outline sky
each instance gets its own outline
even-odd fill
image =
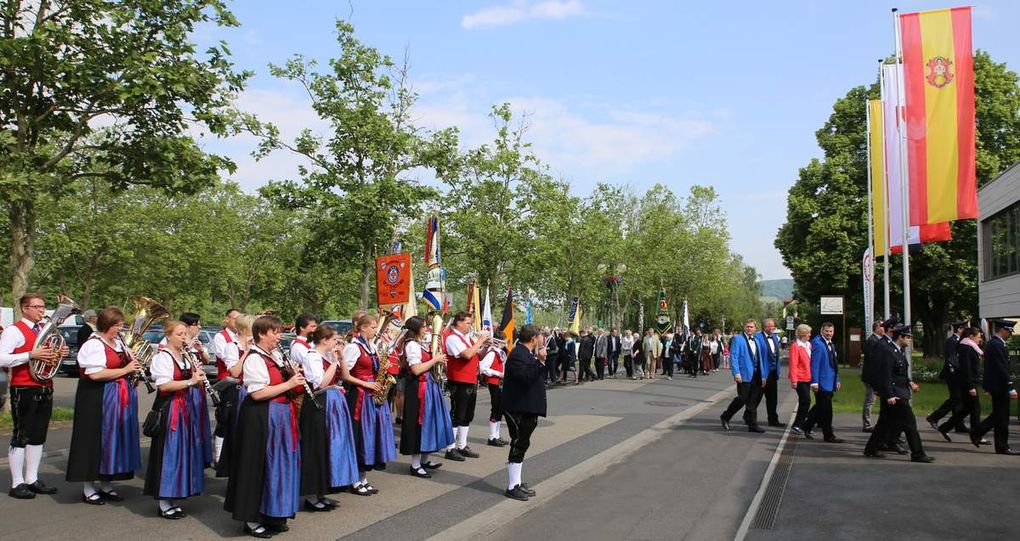
[[[570,182],[573,193],[586,196],[598,182],[621,183],[637,194],[660,182],[682,196],[694,184],[715,186],[730,227],[730,247],[767,280],[790,277],[772,241],[785,219],[787,191],[797,178],[798,169],[821,154],[813,135],[829,117],[833,103],[853,87],[875,81],[878,59],[893,53],[892,7],[908,12],[959,5],[927,1],[779,2],[731,2],[555,0],[311,1],[246,0],[229,4],[242,25],[238,28],[198,28],[196,41],[227,40],[238,68],[257,72],[237,102],[241,108],[277,125],[286,139],[303,128],[324,129],[299,86],[269,76],[267,64],[281,64],[297,52],[322,64],[338,53],[334,25],[337,17],[353,22],[359,40],[397,59],[409,58],[411,84],[420,96],[414,112],[419,125],[431,128],[459,127],[462,147],[470,148],[491,140],[495,133],[487,114],[493,105],[509,101],[517,114],[528,114],[530,127],[527,138],[554,175]],[[974,46],[1016,71],[1020,65],[1020,40],[1015,39],[1020,3],[1001,1],[973,5]],[[207,149],[230,156],[240,166],[232,178],[250,192],[272,179],[295,178],[301,159],[281,151],[257,162],[250,156],[257,141],[244,135],[226,140],[204,140]]]

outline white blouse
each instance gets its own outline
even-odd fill
[[[106,347],[105,343],[98,337],[89,339],[80,347],[77,357],[79,368],[84,369],[84,373],[87,375],[95,374],[107,368]],[[113,345],[115,351],[123,351],[123,347],[122,343],[119,339],[115,339]]]
[[[243,380],[248,393],[252,394],[269,386],[270,378],[267,367],[261,356],[258,355],[259,352],[272,359],[277,366],[282,367],[282,363],[257,346],[254,345],[243,367]]]
[[[182,373],[190,373],[190,367],[185,363],[183,359],[175,359],[169,350],[164,349],[155,355],[152,360],[150,366],[150,373],[154,383],[157,387],[174,381],[174,362],[179,367]]]
[[[361,347],[356,341],[346,345],[343,350],[342,355],[342,359],[349,371],[353,369],[361,355]],[[368,345],[368,350],[370,354],[375,353],[375,349],[372,343],[370,341]]]
[[[304,360],[301,363],[305,378],[311,387],[315,389],[319,387],[323,379],[325,370],[323,364],[323,356],[315,349],[311,347],[304,356]]]

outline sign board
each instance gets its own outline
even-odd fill
[[[786,319],[786,329],[791,331],[795,329],[795,318],[792,316],[787,316]]]
[[[844,315],[844,298],[841,296],[821,296],[819,301],[820,307],[820,315]]]
[[[850,334],[849,338],[851,342],[860,342],[862,337],[858,334]]]
[[[411,263],[410,254],[405,253],[384,256],[376,258],[377,288],[377,300],[378,306],[401,304],[408,302],[410,295]]]

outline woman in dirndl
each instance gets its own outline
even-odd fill
[[[400,352],[401,377],[405,379],[405,393],[400,444],[400,454],[411,456],[410,474],[420,478],[431,478],[429,471],[439,468],[442,464],[429,461],[429,454],[445,449],[454,442],[451,416],[443,395],[442,388],[433,376],[432,369],[436,364],[445,365],[447,357],[438,351],[434,357],[422,344],[431,344],[431,334],[423,318],[415,316],[408,319],[404,326],[405,334],[397,346]]]

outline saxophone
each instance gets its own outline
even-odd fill
[[[391,325],[402,326],[401,322],[392,311],[386,311],[374,343],[378,358],[379,366],[375,376],[375,381],[380,384],[381,388],[379,392],[373,395],[373,400],[378,407],[386,403],[390,390],[396,382],[396,378],[387,372],[392,365],[389,359],[389,351],[400,339],[406,331],[402,331],[397,337],[387,343],[385,337]]]

